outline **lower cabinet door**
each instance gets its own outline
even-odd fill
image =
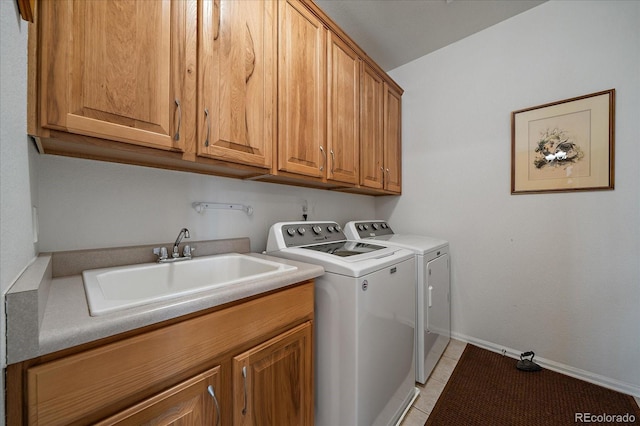
[[[313,425],[313,387],[312,322],[306,322],[271,339],[233,358],[233,380],[234,408],[233,413],[234,425]]]
[[[219,399],[220,381],[220,365],[183,382],[157,395],[150,398],[98,423],[99,426],[114,425],[129,425],[133,426],[146,425],[214,426],[221,425]]]

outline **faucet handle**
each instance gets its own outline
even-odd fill
[[[185,245],[183,249],[183,256],[186,257],[190,257],[192,256],[192,252],[195,251],[195,248],[193,248],[189,245]]]
[[[167,259],[168,255],[168,252],[166,247],[157,247],[153,249],[153,254],[154,254],[159,257],[160,261],[161,260]]]

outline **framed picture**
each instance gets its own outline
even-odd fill
[[[614,190],[614,161],[615,89],[600,92],[520,110],[512,112],[511,120],[512,134],[511,194],[604,190]]]

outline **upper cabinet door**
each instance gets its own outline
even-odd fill
[[[75,133],[169,150],[183,150],[185,128],[189,126],[189,120],[181,106],[186,102],[185,95],[189,90],[194,91],[195,77],[195,48],[192,57],[187,51],[187,13],[195,9],[193,1],[172,2],[168,0],[145,2],[85,1],[40,2],[39,6],[44,8],[41,39],[41,126],[47,128],[60,129]]]
[[[200,10],[199,57],[199,92],[198,125],[199,133],[197,147],[198,155],[266,168],[271,167],[273,143],[276,130],[276,58],[277,40],[276,29],[277,3],[273,0],[215,0],[202,2]]]
[[[328,41],[328,67],[327,126],[328,130],[327,137],[328,164],[327,179],[353,184],[358,184],[359,151],[360,101],[360,60],[356,52],[333,33],[329,32]]]
[[[361,157],[360,168],[360,184],[368,188],[383,189],[383,84],[382,78],[367,63],[363,61],[361,88],[360,143],[360,153]]]
[[[401,193],[401,94],[397,92],[389,85],[385,83],[384,100],[384,189],[394,193]]]
[[[325,100],[326,94],[325,83],[326,31],[321,21],[302,4],[295,0],[279,1],[278,82],[278,135],[279,141],[278,170],[314,177],[324,177],[327,164],[327,155],[325,143]]]

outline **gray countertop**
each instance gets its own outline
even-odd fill
[[[296,270],[271,278],[255,280],[232,285],[227,288],[201,292],[167,301],[155,303],[97,316],[90,316],[81,274],[49,278],[40,291],[40,302],[45,307],[25,309],[25,303],[14,303],[18,298],[7,297],[7,363],[11,364],[146,326],[281,288],[323,275],[324,271],[320,266],[254,253],[245,253],[252,256],[295,266]],[[33,268],[52,271],[45,258]],[[12,289],[14,296],[18,294],[24,296],[29,292],[17,293]],[[22,290],[31,283],[22,283]],[[34,285],[36,294],[39,289]],[[41,318],[37,318],[39,310]]]

